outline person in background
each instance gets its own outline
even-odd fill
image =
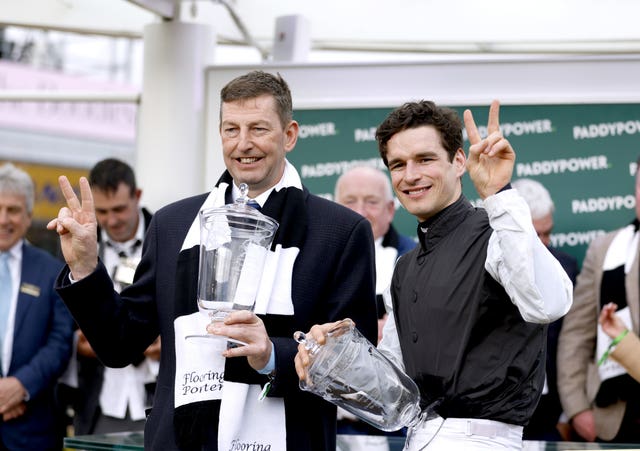
[[[617,305],[617,313],[625,322],[627,328],[637,334],[639,321],[637,314],[640,309],[639,253],[640,233],[640,178],[636,170],[635,179],[636,217],[626,226],[596,238],[589,244],[574,291],[574,305],[564,319],[558,343],[558,387],[563,409],[569,419],[574,430],[582,440],[622,443],[640,443],[640,383],[632,378],[621,365],[610,358],[598,363],[611,340],[598,323],[599,312],[609,303]]]
[[[341,175],[336,182],[334,200],[367,218],[371,225],[375,242],[376,260],[376,291],[379,325],[378,341],[381,339],[383,327],[387,317],[382,298],[384,291],[388,288],[397,258],[404,254],[416,246],[416,241],[409,237],[398,233],[392,223],[396,209],[388,176],[381,170],[368,166],[354,166]]]
[[[604,332],[613,340],[602,358],[611,358],[623,366],[629,375],[640,382],[640,350],[640,338],[636,334],[629,330],[623,320],[615,313],[617,306],[615,303],[609,303],[603,307],[599,317],[599,323],[602,327]]]
[[[527,440],[557,441],[570,439],[569,425],[562,418],[562,408],[557,387],[557,350],[558,338],[562,324],[562,318],[549,324],[547,335],[546,373],[544,389],[539,403],[528,424],[524,427],[523,438]],[[550,236],[554,226],[554,217],[555,205],[547,189],[539,182],[532,179],[522,178],[512,182],[512,187],[518,191],[528,204],[536,233],[542,242],[561,264],[573,284],[575,283],[578,272],[578,264],[576,258],[551,246]]]
[[[161,361],[154,404],[145,426],[145,450],[196,450],[263,449],[295,451],[336,451],[336,407],[300,389],[294,366],[297,344],[292,335],[319,321],[332,321],[351,316],[368,339],[375,341],[377,330],[375,308],[375,262],[371,226],[365,218],[337,204],[309,193],[285,155],[295,148],[300,125],[293,119],[291,92],[283,77],[262,71],[252,71],[230,81],[220,93],[220,132],[225,171],[211,192],[178,201],[157,211],[151,222],[133,283],[119,294],[113,291],[108,271],[96,253],[96,222],[90,186],[86,179],[80,178],[81,199],[77,198],[65,176],[59,180],[68,205],[47,226],[58,232],[67,265],[56,282],[58,290],[103,363],[117,367],[131,363],[160,334],[162,340]],[[197,292],[200,234],[199,211],[233,202],[240,196],[240,183],[248,184],[248,197],[256,202],[262,213],[280,223],[260,283],[254,312],[244,310],[231,312],[222,323],[209,324],[208,317],[198,311]],[[215,339],[186,339],[187,335],[201,334],[207,330]],[[227,347],[227,338],[247,343],[241,346]]]
[[[499,130],[499,102],[490,104],[487,138],[481,138],[470,110],[465,111],[464,120],[470,143],[468,159],[463,149],[462,125],[456,112],[428,101],[408,102],[391,112],[377,129],[376,136],[381,156],[390,173],[395,194],[407,211],[417,217],[419,246],[398,259],[391,284],[388,319],[378,348],[408,374],[420,388],[421,407],[437,414],[418,427],[404,448],[410,451],[427,448],[431,451],[498,449],[522,450],[522,429],[533,413],[543,389],[546,325],[564,315],[571,305],[572,285],[559,263],[536,236],[527,204],[510,185],[516,154]],[[484,203],[485,209],[474,208],[462,193],[462,177],[466,170]],[[308,351],[300,344],[296,358],[296,369],[300,379],[306,379],[306,369],[310,362]],[[320,344],[326,343],[326,333],[335,323],[314,326],[309,333]]]
[[[107,368],[100,362],[82,330],[77,329],[77,358],[78,390],[75,396],[74,409],[74,434],[81,435],[143,430],[147,409],[151,406],[160,357],[160,342],[159,338],[135,359],[133,363],[122,368]],[[132,283],[135,270],[141,258],[143,239],[152,217],[151,213],[140,205],[142,191],[137,185],[134,171],[128,164],[118,159],[108,158],[96,163],[89,173],[89,182],[91,186],[98,226],[98,255],[112,278],[116,291],[120,291]]]
[[[63,264],[51,255],[26,241],[25,236],[31,223],[34,203],[34,185],[30,176],[10,163],[5,163],[0,168],[0,410],[0,450],[62,450],[62,437],[56,418],[55,386],[58,378],[67,366],[71,353],[73,330],[73,319],[53,288],[56,276]]]

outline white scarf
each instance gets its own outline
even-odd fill
[[[226,340],[201,338],[185,339],[188,334],[203,334],[209,321],[207,313],[198,312],[176,318],[174,322],[176,348],[175,407],[203,401],[221,400],[218,430],[218,451],[231,451],[249,449],[286,450],[286,436],[284,402],[282,398],[264,398],[260,400],[261,386],[224,381],[225,359],[221,354],[227,345]],[[260,314],[294,315],[291,293],[293,266],[300,249],[296,247],[284,248],[277,242],[268,254],[260,284],[254,312]],[[224,205],[228,183],[220,182],[204,202],[200,210]],[[273,189],[277,191],[286,187],[303,188],[297,171],[287,162],[282,180]],[[200,226],[199,217],[195,217],[181,250],[187,250],[200,245]]]

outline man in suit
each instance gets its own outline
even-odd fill
[[[24,238],[31,222],[34,199],[34,186],[30,176],[10,163],[0,166],[0,367],[2,374],[0,381],[0,450],[59,450],[62,446],[62,437],[56,424],[54,390],[57,379],[65,369],[71,354],[73,323],[71,316],[54,290],[53,283],[63,264],[46,252],[31,245]]]
[[[558,394],[557,381],[557,350],[558,340],[563,318],[561,318],[549,324],[547,335],[546,375],[545,384],[540,401],[523,433],[524,439],[533,440],[557,441],[570,438],[567,421],[561,421],[562,407]],[[513,182],[511,186],[517,190],[527,203],[531,212],[532,222],[538,237],[560,263],[574,285],[578,271],[578,266],[576,258],[551,246],[551,235],[554,225],[553,214],[555,210],[555,206],[547,189],[538,181],[526,178],[522,178]]]
[[[68,204],[48,226],[60,234],[62,248],[68,265],[57,279],[58,290],[102,361],[109,366],[126,366],[160,334],[162,341],[161,360],[154,405],[145,428],[145,450],[210,449],[336,450],[335,406],[299,389],[293,361],[298,346],[292,336],[296,330],[306,330],[316,322],[350,316],[368,339],[376,340],[374,248],[368,221],[348,209],[309,193],[302,185],[296,169],[286,160],[286,154],[295,148],[299,127],[292,115],[291,94],[286,82],[279,76],[256,70],[230,81],[221,92],[220,131],[226,170],[211,193],[195,196],[169,205],[156,212],[149,228],[133,284],[117,295],[96,251],[96,223],[88,180],[80,178],[81,199],[77,198],[65,176],[59,179]],[[248,184],[248,196],[259,204],[262,212],[280,223],[260,282],[255,311],[234,311],[223,321],[207,327],[208,319],[196,309],[200,229],[197,213],[204,208],[221,206],[240,197],[240,183]],[[206,330],[218,339],[185,339],[190,334],[201,334]],[[244,342],[243,346],[227,347],[225,337]]]
[[[639,270],[638,251],[640,239],[640,179],[636,170],[635,181],[636,217],[629,225],[594,239],[589,245],[575,286],[573,306],[564,319],[558,342],[558,388],[563,408],[577,434],[584,440],[589,442],[598,441],[624,443],[640,443],[640,384],[628,375],[624,368],[611,359],[607,359],[601,365],[597,364],[611,340],[598,324],[599,313],[606,304],[613,303],[629,329],[637,334],[639,330]]]
[[[160,356],[160,340],[156,341],[131,364],[123,368],[106,368],[98,359],[90,344],[79,328],[76,332],[77,338],[77,363],[78,385],[74,405],[74,431],[76,435],[143,430],[145,422],[145,410],[150,407]],[[91,186],[98,225],[98,253],[114,282],[115,289],[119,291],[132,283],[134,271],[141,257],[144,235],[152,216],[148,210],[140,206],[142,191],[137,185],[133,169],[125,162],[111,157],[97,162],[89,172],[89,182]]]

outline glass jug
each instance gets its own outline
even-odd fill
[[[357,330],[352,320],[344,319],[328,333],[326,343],[320,346],[310,337],[301,332],[295,332],[294,337],[298,343],[303,343],[310,355],[311,362],[307,370],[307,379],[300,381],[300,388],[315,394],[348,411],[377,428],[386,431],[394,431],[406,427],[416,427],[423,421],[436,417],[431,407],[421,411],[419,389],[413,380],[385,356]],[[407,440],[410,441],[411,428]]]
[[[199,306],[202,312],[206,312],[212,322],[221,321],[233,310],[253,310],[259,287],[265,261],[278,226],[277,222],[247,204],[248,185],[240,184],[241,195],[234,204],[202,210],[200,214],[200,247],[198,285],[197,293]],[[205,334],[200,337],[214,338],[218,336]]]

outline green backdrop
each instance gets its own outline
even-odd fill
[[[501,129],[516,151],[516,163],[513,179],[528,177],[538,180],[548,188],[556,205],[555,226],[551,239],[553,245],[577,257],[581,263],[589,242],[596,236],[627,224],[635,218],[635,163],[640,153],[640,104],[634,103],[607,104],[502,105],[500,113]],[[300,136],[295,150],[287,156],[299,170],[303,183],[314,193],[332,199],[335,180],[345,169],[354,164],[369,164],[384,168],[378,154],[374,130],[392,108],[353,108],[349,109],[328,109],[296,110],[294,116],[300,125]],[[400,232],[415,237],[417,221],[400,207],[393,222]],[[470,107],[482,133],[486,134],[487,107]],[[466,174],[463,180],[463,192],[476,205],[479,200],[470,180]],[[451,106],[461,114],[468,106]],[[469,147],[465,135],[465,151]]]

